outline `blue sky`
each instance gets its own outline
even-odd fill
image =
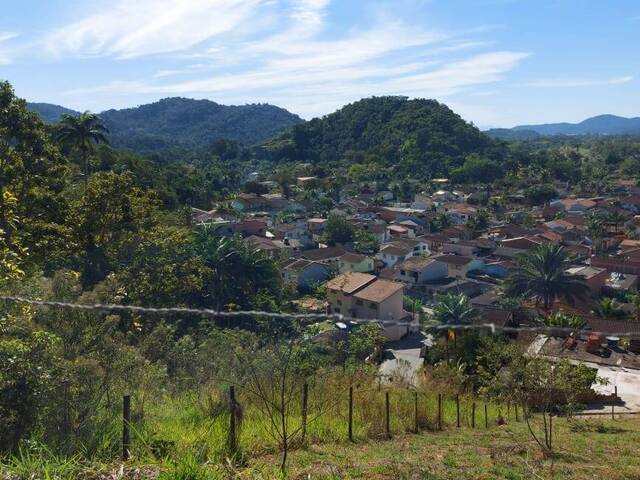
[[[46,101],[85,111],[134,106],[169,96],[204,98],[227,104],[266,102],[282,106],[306,118],[327,114],[345,104],[370,95],[400,95],[438,99],[481,127],[560,121],[578,121],[601,112],[640,117],[640,0],[3,0],[3,14],[0,18],[0,78],[10,80],[19,95],[33,101]]]

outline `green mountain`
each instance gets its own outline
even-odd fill
[[[79,114],[79,112],[57,105],[45,103],[27,103],[28,109],[39,114],[43,121],[50,123],[54,123],[60,120],[60,119],[64,114],[77,115]]]
[[[640,117],[628,118],[608,114],[592,117],[578,123],[557,123],[533,125],[523,125],[517,126],[511,129],[495,129],[485,132],[491,136],[505,138],[508,134],[503,131],[513,132],[514,136],[511,139],[522,139],[522,135],[530,136],[532,131],[540,136],[571,135],[640,135]]]
[[[110,132],[112,145],[117,148],[124,148],[139,152],[154,152],[173,147],[193,148],[207,146],[220,139],[225,139],[249,145],[265,141],[289,127],[303,122],[301,118],[284,109],[267,104],[254,104],[239,106],[226,106],[207,100],[196,100],[184,98],[167,98],[154,103],[121,110],[108,110],[99,114]],[[29,104],[29,108],[40,113],[43,119],[52,122],[57,121],[63,113],[77,113],[62,107],[46,104]]]
[[[486,154],[501,150],[500,146],[471,124],[466,122],[445,105],[433,100],[418,99],[410,100],[406,97],[389,96],[368,98],[348,105],[334,113],[296,126],[262,146],[262,156],[275,161],[337,162],[352,161],[360,164],[369,161],[388,166],[401,165],[412,166],[430,174],[447,173],[450,168],[460,166],[466,156],[472,153]]]

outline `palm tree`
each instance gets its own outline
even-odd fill
[[[86,186],[89,174],[89,156],[95,145],[100,143],[109,144],[107,136],[109,132],[102,122],[99,116],[88,111],[76,116],[67,114],[63,116],[59,124],[58,137],[59,142],[66,147],[78,151],[81,157],[84,171],[84,181]]]
[[[609,297],[604,297],[596,304],[594,306],[592,313],[604,319],[618,319],[626,317],[627,313],[623,310],[620,304],[616,299]]]
[[[447,294],[437,296],[435,300],[435,304],[433,308],[433,318],[441,324],[450,325],[469,325],[479,313],[471,306],[469,299],[466,295],[462,294],[447,293]]]
[[[507,279],[506,284],[506,293],[511,296],[519,296],[534,297],[537,305],[542,302],[544,310],[548,312],[555,299],[561,298],[571,304],[577,299],[583,299],[587,296],[588,288],[582,276],[566,273],[571,263],[566,250],[562,246],[551,243],[546,243],[516,258],[516,267]]]
[[[602,246],[603,240],[607,232],[605,223],[603,217],[599,215],[593,215],[589,216],[586,226],[588,232],[590,236],[595,248],[595,252],[598,253],[602,250]]]

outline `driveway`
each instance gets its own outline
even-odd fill
[[[426,336],[421,333],[415,333],[397,341],[387,343],[382,362],[379,368],[380,373],[383,377],[390,381],[391,379],[400,380],[408,384],[415,384],[415,374],[423,366],[423,360],[420,356],[421,349],[425,345],[430,346],[434,343],[431,335]]]

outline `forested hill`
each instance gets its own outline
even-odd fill
[[[628,118],[606,114],[589,118],[578,123],[557,123],[533,125],[522,125],[514,127],[511,129],[491,129],[486,132],[489,136],[510,140],[516,140],[536,138],[536,136],[545,136],[568,135],[574,136],[581,135],[640,135],[640,117]]]
[[[47,103],[27,103],[28,109],[39,114],[42,120],[48,123],[54,123],[60,120],[61,117],[66,114],[74,115],[78,115],[78,112],[61,106]]]
[[[416,168],[431,174],[446,173],[453,167],[459,167],[470,153],[487,154],[492,150],[501,151],[501,146],[482,133],[474,126],[466,122],[445,105],[433,100],[418,99],[412,100],[396,96],[367,98],[348,105],[334,113],[296,126],[263,146],[261,154],[274,161],[337,162],[373,163],[387,166],[404,167],[408,170]]]
[[[220,139],[230,140],[249,145],[265,141],[289,127],[301,123],[302,119],[284,109],[268,104],[253,104],[238,106],[226,106],[207,100],[196,100],[184,98],[167,98],[154,103],[121,110],[108,110],[99,114],[111,134],[111,144],[117,148],[125,148],[139,152],[152,152],[174,147],[205,147]],[[63,113],[76,113],[67,109],[46,104],[28,104],[31,109],[40,113],[43,119],[50,122],[57,121]]]

